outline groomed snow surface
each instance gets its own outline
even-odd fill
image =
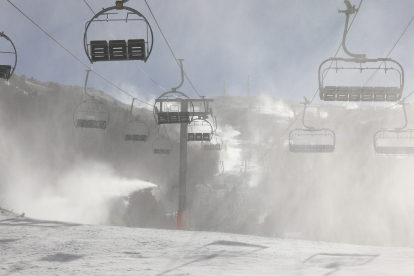
[[[376,247],[294,240],[209,232],[192,232],[90,225],[38,220],[20,217],[13,213],[3,211],[0,215],[0,275],[210,275],[336,275],[414,275],[414,248]]]

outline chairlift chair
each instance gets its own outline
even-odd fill
[[[221,151],[221,150],[223,147],[223,141],[221,137],[217,134],[214,131],[214,134],[212,138],[209,142],[205,142],[203,146],[203,147],[205,151],[216,150]]]
[[[14,44],[10,38],[2,32],[0,32],[0,38],[2,37],[6,39],[6,40],[10,42],[14,50],[13,52],[4,52],[0,50],[0,54],[6,54],[4,55],[10,54],[15,56],[15,60],[13,65],[9,64],[0,64],[0,78],[5,80],[8,81],[9,79],[13,74],[15,70],[17,63],[17,52]],[[1,60],[0,63],[2,63]]]
[[[203,119],[200,117],[197,118],[192,120],[187,129],[187,141],[190,142],[195,141],[199,141],[210,142],[213,136],[214,129],[213,128],[212,124],[207,120]]]
[[[148,21],[141,13],[134,9],[123,5],[125,1],[117,1],[115,6],[103,9],[99,12],[90,20],[85,24],[84,45],[85,52],[91,63],[101,61],[113,61],[140,60],[147,61],[153,49],[153,31]],[[105,40],[93,40],[88,43],[88,30],[91,24],[91,23],[102,22],[104,21],[108,22],[121,21],[129,22],[127,21],[143,21],[146,25],[146,39],[140,38],[129,39],[128,41],[124,40],[109,40],[109,43]],[[126,18],[110,18],[113,14],[118,14],[119,11],[127,11]],[[130,15],[135,15],[139,18],[131,18]]]
[[[87,90],[87,83],[90,70],[87,70],[87,72],[84,89],[85,93],[90,99],[84,101],[79,104],[76,108],[74,112],[73,118],[74,124],[76,128],[80,128],[99,129],[106,130],[109,123],[110,115],[109,109],[104,103],[88,93]]]
[[[138,119],[138,117],[134,117],[132,111],[135,98],[134,97],[131,106],[131,114],[134,118],[135,119],[129,121],[124,127],[123,132],[124,141],[140,141],[145,142],[147,141],[150,134],[150,129],[147,124],[143,121]]]
[[[347,10],[339,10],[340,13],[345,13],[346,17],[346,21],[345,26],[342,43],[342,49],[352,58],[330,58],[322,62],[319,67],[318,74],[320,99],[326,101],[382,101],[395,102],[400,100],[402,96],[404,85],[404,70],[400,63],[390,58],[367,59],[365,54],[354,54],[349,52],[346,47],[345,43],[348,30],[349,16],[357,11],[356,6],[352,6],[349,0],[344,0],[347,7]],[[324,80],[326,73],[330,70],[335,70],[337,74],[338,71],[347,70],[363,72],[365,70],[378,70],[386,72],[391,71],[397,72],[399,76],[399,86],[378,86],[374,87],[356,86],[328,86],[324,85]],[[380,63],[380,66],[365,66],[365,64],[372,64],[374,63]],[[355,67],[341,65],[341,63],[355,64]],[[323,67],[328,62],[332,63],[327,68]],[[389,67],[389,64],[394,64],[397,68]]]
[[[158,125],[165,124],[185,123],[189,123],[192,119],[194,112],[194,108],[193,104],[191,100],[188,96],[181,92],[174,90],[167,92],[163,93],[156,101],[154,105],[153,111],[154,119]]]
[[[156,154],[169,155],[172,153],[173,149],[173,145],[169,138],[161,135],[153,142],[152,147],[153,154]]]
[[[313,127],[308,127],[304,122],[304,118],[307,106],[311,103],[305,97],[304,108],[302,119],[302,123],[305,128],[303,129],[295,129],[290,132],[289,137],[289,148],[290,152],[295,153],[332,153],[334,150],[336,141],[335,134],[332,130],[324,128],[325,129],[317,129]]]
[[[184,74],[182,62],[182,58],[177,60],[180,62],[181,74],[181,82],[179,86],[174,88],[170,91],[164,93],[155,100],[153,111],[154,119],[158,125],[167,124],[185,123],[189,124],[192,120],[195,113],[194,110],[194,105],[191,99],[185,94],[176,90],[181,87],[184,82]]]
[[[382,129],[376,132],[373,138],[374,149],[377,155],[388,156],[414,156],[414,129],[405,129],[408,123],[406,111],[405,106],[409,103],[404,103],[405,99],[404,99],[398,103],[402,105],[404,114],[405,121],[405,125],[401,128],[389,129]]]

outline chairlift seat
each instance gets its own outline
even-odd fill
[[[148,136],[146,135],[137,135],[138,137],[138,141],[147,141],[148,140]]]
[[[106,121],[87,120],[80,119],[78,119],[77,122],[77,127],[84,128],[91,128],[102,129],[106,129],[107,126]]]
[[[165,154],[169,155],[171,154],[171,150],[169,149],[153,149],[153,153],[156,154]]]
[[[96,41],[90,41],[91,55],[92,62],[93,61],[107,61],[109,60],[108,49],[108,45],[106,40],[100,40]]]
[[[145,141],[143,142],[147,141],[148,137],[147,135],[140,135],[126,134],[125,137],[125,141]]]
[[[179,123],[189,123],[190,121],[190,113],[188,112],[159,112],[155,114],[158,116],[158,124],[162,124]]]
[[[361,101],[373,101],[374,99],[374,95],[376,91],[377,90],[373,87],[362,87],[361,92]]]
[[[190,121],[190,113],[188,112],[180,112],[179,114],[179,118],[181,123],[189,123]]]
[[[131,39],[129,40],[128,41],[128,58],[131,60],[145,60],[146,56],[145,47],[145,40],[143,39]]]
[[[77,127],[84,128],[86,128],[87,122],[87,120],[78,119],[77,122]]]
[[[384,155],[414,155],[414,147],[376,147],[375,149],[377,154]]]
[[[387,91],[386,87],[377,87],[375,88],[376,90],[374,96],[374,101],[385,101],[386,99],[386,91]]]
[[[188,137],[187,140],[190,141],[195,141],[195,134],[193,133],[188,133]]]
[[[159,112],[160,113],[157,113],[158,117],[158,121],[161,125],[162,124],[168,123],[168,114],[164,112]]]
[[[109,43],[109,48],[110,60],[127,60],[127,48],[126,41],[124,40],[110,40]]]
[[[10,73],[12,68],[11,65],[0,65],[0,78],[8,79],[10,77]]]
[[[360,101],[361,99],[361,87],[360,87],[353,86],[349,87],[349,101]]]
[[[204,144],[204,150],[221,150],[221,145],[219,144]]]
[[[396,87],[388,87],[385,92],[386,97],[386,101],[394,101],[394,102],[398,100],[401,96],[400,94],[400,90]]]
[[[106,129],[107,125],[106,121],[97,121],[96,126],[96,128],[105,129]]]
[[[348,89],[347,87],[338,87],[336,95],[336,100],[339,101],[347,101],[349,100],[349,96]]]
[[[210,133],[203,133],[203,141],[210,141]]]
[[[171,123],[178,123],[179,121],[179,112],[169,112],[168,115],[168,122]]]
[[[311,153],[320,152],[330,153],[334,151],[334,147],[331,145],[292,145],[291,144],[290,149],[292,152],[301,153]]]
[[[396,87],[359,87],[353,86],[349,87],[345,86],[326,86],[325,88],[321,88],[321,93],[323,101],[387,101],[397,101],[401,97],[400,93],[400,89]]]
[[[198,141],[202,141],[203,139],[203,133],[195,133],[195,140]]]
[[[328,86],[322,89],[322,93],[324,94],[324,100],[327,101],[335,101],[336,99],[336,87],[334,86]]]

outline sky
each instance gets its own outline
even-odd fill
[[[268,0],[257,1],[249,0],[148,0],[149,5],[176,57],[184,60],[184,70],[200,95],[215,96],[223,94],[223,84],[226,80],[226,93],[232,95],[247,95],[247,79],[250,75],[250,93],[293,100],[301,100],[303,96],[311,99],[318,87],[318,66],[326,59],[333,56],[341,42],[346,15],[337,12],[345,7],[343,0],[290,1]],[[69,85],[84,85],[87,68],[69,54],[31,22],[6,0],[0,0],[0,29],[13,40],[18,52],[18,63],[15,73],[43,81],[51,81]],[[148,62],[98,62],[93,65],[94,70],[135,97],[150,103],[165,91],[160,86],[169,91],[180,83],[180,70],[144,0],[130,0],[126,5],[139,11],[147,18],[154,32],[154,47]],[[352,53],[365,53],[368,58],[386,57],[394,46],[414,15],[414,2],[410,0],[364,0],[348,36],[347,47]],[[10,0],[16,6],[84,63],[90,66],[83,44],[85,24],[94,15],[83,0],[39,0],[35,1]],[[411,25],[389,56],[401,63],[404,68],[406,80],[404,94],[414,91],[414,85],[410,77],[414,72],[413,58],[414,26]],[[127,23],[104,23],[117,39],[128,39],[142,31],[143,26],[131,21]],[[130,103],[130,97],[91,73],[88,85],[100,89],[126,103]],[[112,39],[101,25],[97,24],[89,29],[88,36],[108,40]],[[95,12],[115,4],[113,0],[85,0]],[[187,80],[180,90],[194,98],[198,96]],[[378,75],[377,79],[388,82],[395,82],[395,75]],[[154,84],[140,69],[146,72],[158,85]],[[345,53],[341,50],[337,56],[346,58]],[[368,85],[376,86],[375,77]],[[360,1],[352,0],[352,4],[358,6]],[[3,40],[0,47],[8,47]]]

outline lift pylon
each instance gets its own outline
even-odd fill
[[[154,115],[154,118],[158,125],[167,124],[180,124],[180,149],[179,172],[179,203],[177,215],[177,230],[188,230],[188,212],[186,204],[186,189],[187,161],[188,125],[196,118],[206,120],[212,111],[208,104],[214,100],[212,99],[191,99],[185,94],[177,90],[184,84],[184,72],[182,63],[183,59],[177,59],[180,63],[181,73],[181,84],[170,91],[162,94],[155,102],[153,111]]]

